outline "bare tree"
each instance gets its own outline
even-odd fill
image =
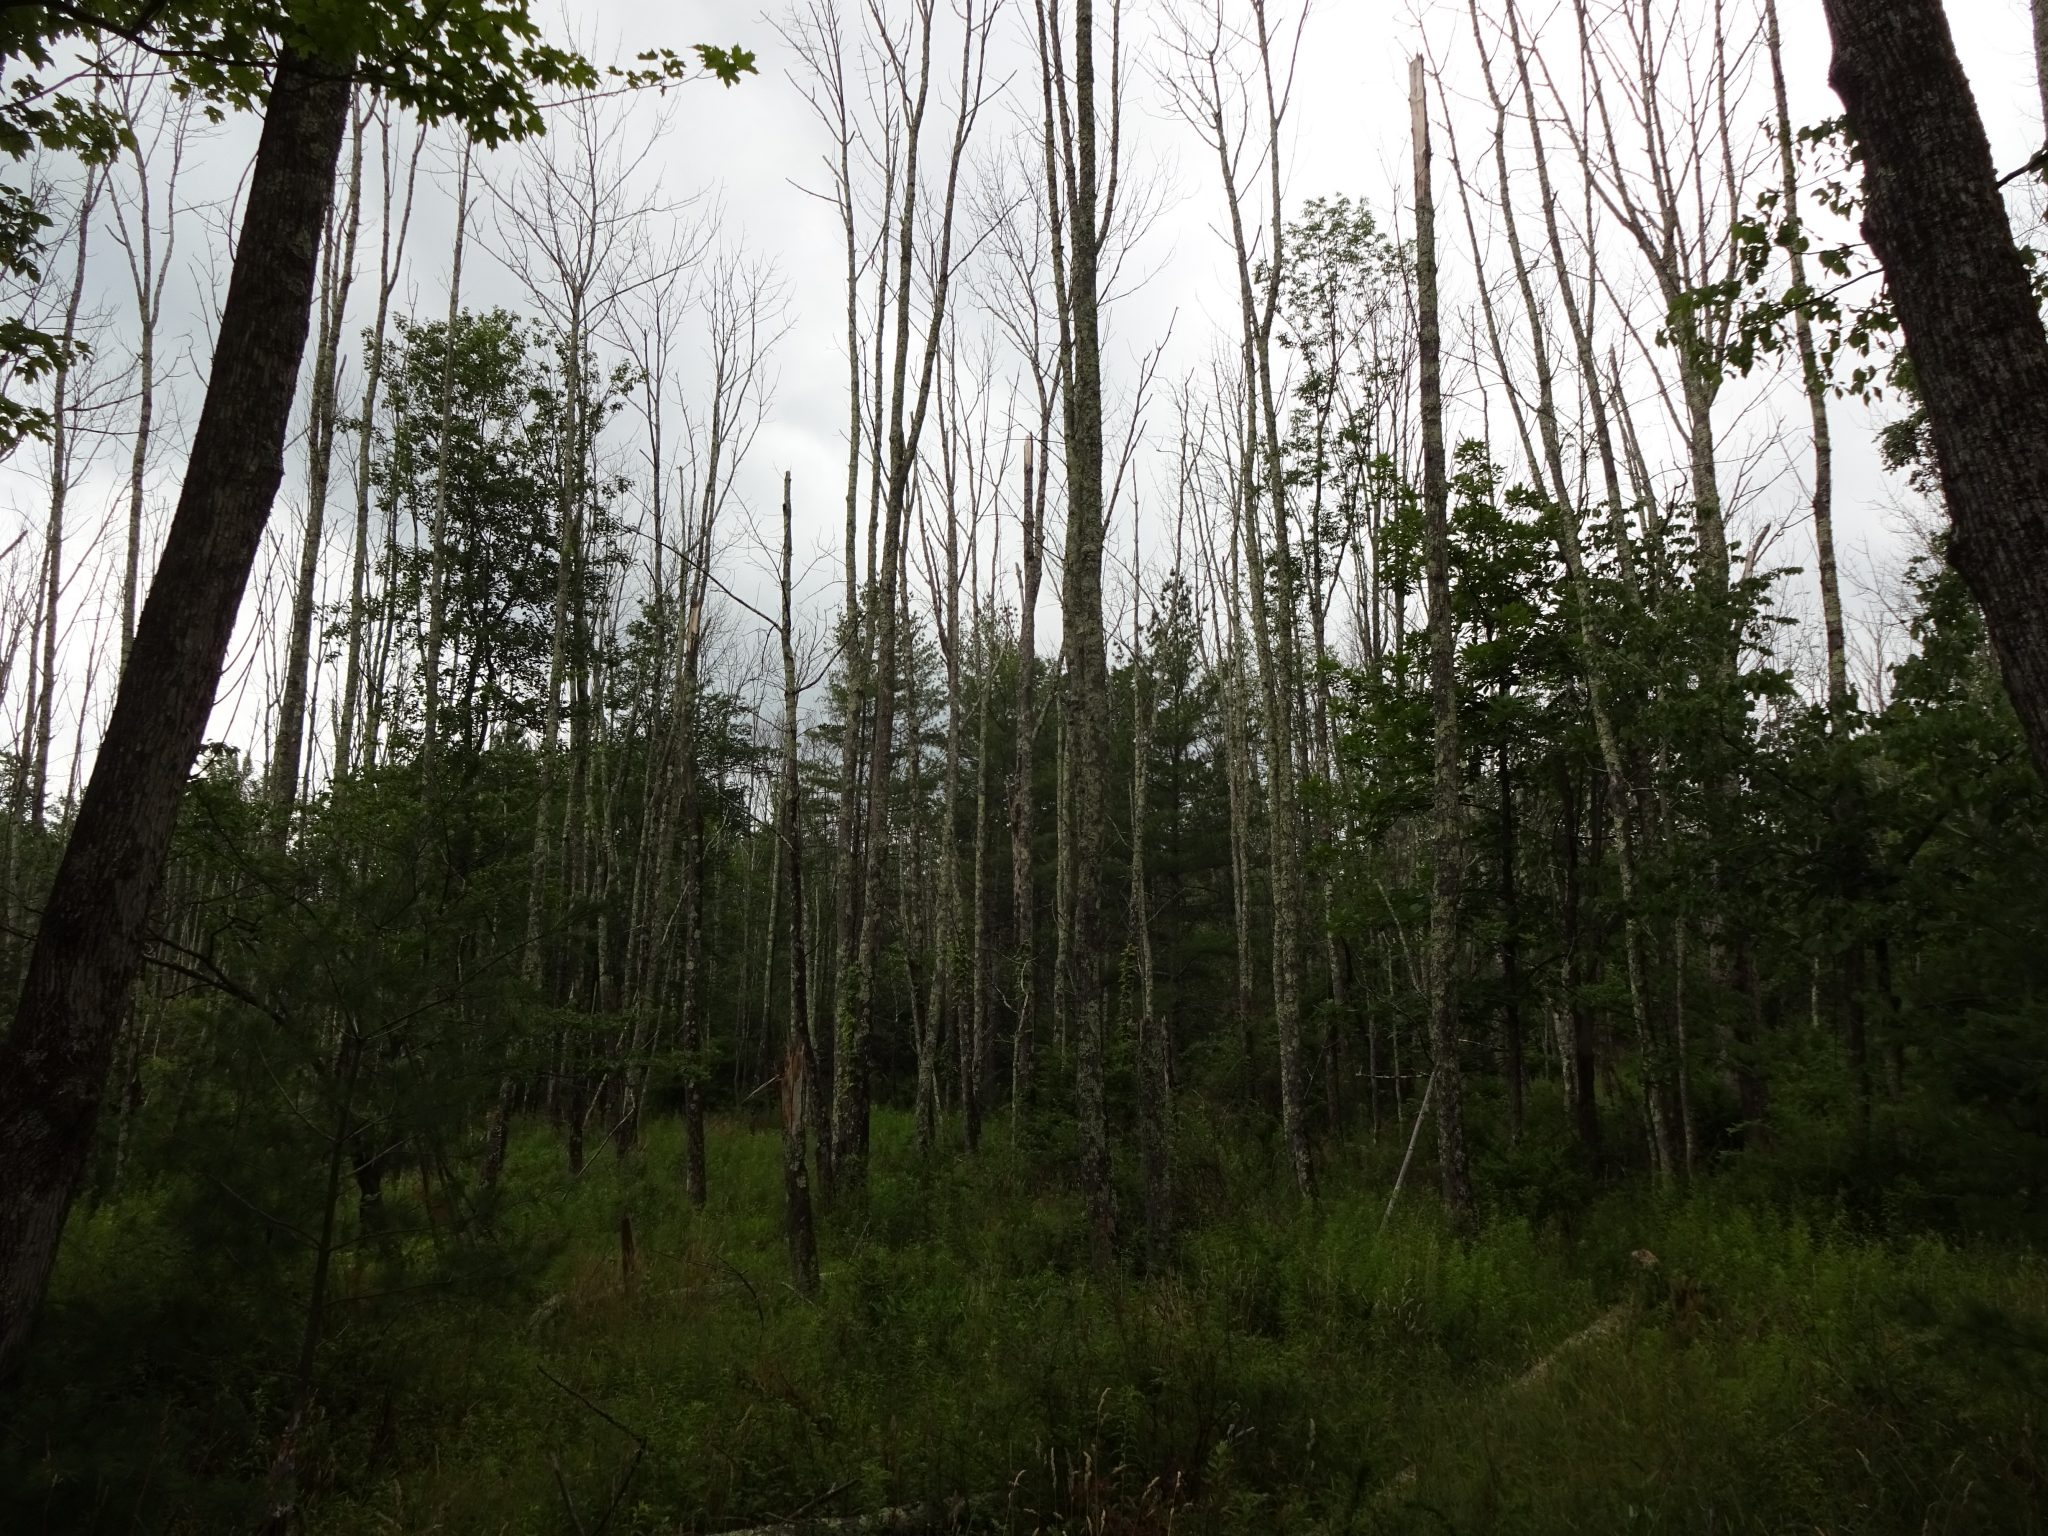
[[[130,460],[127,535],[122,586],[120,653],[124,664],[132,642],[139,581],[146,476],[154,437],[158,376],[157,345],[168,283],[176,257],[179,182],[197,104],[190,98],[154,88],[154,72],[125,71],[116,76],[114,87],[120,111],[134,136],[123,158],[130,177],[115,179],[109,197],[118,241],[124,252],[136,306],[136,422]]]
[[[841,943],[833,1059],[833,1180],[856,1190],[864,1183],[869,1129],[871,1051],[876,1027],[876,969],[880,957],[890,825],[889,781],[894,739],[903,558],[919,447],[931,403],[955,269],[955,210],[964,155],[989,90],[986,68],[989,30],[1000,0],[967,0],[960,13],[959,50],[950,128],[935,177],[925,171],[933,92],[946,88],[933,54],[939,31],[934,0],[916,0],[907,24],[897,28],[870,6],[864,46],[877,82],[865,124],[848,94],[842,34],[834,0],[821,0],[798,24],[817,84],[814,100],[839,141],[836,185],[848,234],[849,352],[859,355],[857,212],[850,157],[856,140],[874,164],[873,225],[876,232],[873,411],[863,418],[857,397],[851,411],[870,425],[871,494],[869,581],[860,603],[868,623],[853,641],[873,693],[864,738],[867,799],[858,841],[858,892],[856,927],[842,905],[841,922],[853,927],[851,952]],[[861,433],[855,429],[849,449],[848,556],[851,561]],[[842,852],[853,847],[853,826],[843,823]],[[842,816],[852,779],[842,775]]]
[[[1268,853],[1273,914],[1273,1001],[1280,1062],[1282,1132],[1297,1190],[1313,1199],[1315,1179],[1308,1131],[1302,1037],[1306,895],[1301,838],[1296,706],[1300,671],[1297,576],[1279,411],[1285,388],[1275,354],[1280,289],[1286,258],[1281,162],[1282,130],[1307,13],[1296,15],[1291,43],[1269,14],[1268,0],[1252,0],[1249,36],[1238,33],[1219,4],[1209,4],[1183,23],[1176,45],[1180,64],[1169,82],[1183,114],[1203,135],[1216,161],[1226,201],[1239,298],[1246,422],[1239,508],[1267,748]],[[1253,197],[1265,226],[1261,252],[1257,224],[1246,221],[1246,200]],[[1235,57],[1245,46],[1254,61],[1246,68]],[[1270,537],[1271,581],[1266,573]]]
[[[36,700],[27,806],[30,827],[40,830],[46,813],[47,787],[57,681],[66,515],[70,492],[81,473],[87,355],[80,349],[80,328],[93,216],[106,181],[103,169],[87,164],[71,219],[72,274],[57,336],[59,358],[52,372],[48,461],[48,513],[43,550],[43,608],[41,620],[40,688],[32,689]]]
[[[1061,720],[1064,778],[1061,850],[1067,913],[1060,929],[1063,985],[1074,1028],[1082,1180],[1097,1263],[1106,1263],[1113,1249],[1115,1218],[1105,1094],[1107,944],[1100,887],[1108,815],[1109,697],[1102,578],[1109,501],[1105,481],[1101,316],[1104,254],[1116,223],[1120,144],[1121,0],[1111,0],[1107,132],[1099,111],[1096,13],[1093,0],[1075,0],[1070,36],[1056,0],[1037,0],[1036,13],[1054,279],[1060,298],[1060,359],[1067,517],[1062,549],[1062,658],[1065,687]]]
[[[396,108],[387,102],[378,104],[373,113],[378,130],[380,180],[378,281],[374,314],[364,340],[364,382],[356,413],[355,512],[349,592],[346,661],[335,725],[334,775],[345,776],[357,766],[358,724],[364,712],[365,650],[369,635],[368,580],[373,560],[371,522],[375,420],[386,357],[386,340],[391,303],[401,277],[406,239],[410,228],[419,162],[427,138],[424,124],[416,129],[409,152],[400,149]],[[374,730],[363,746],[374,749]]]
[[[781,1087],[784,1165],[785,1227],[794,1283],[802,1294],[812,1295],[818,1287],[818,1259],[806,1159],[806,1137],[814,1123],[817,1078],[810,1026],[804,898],[804,848],[797,719],[800,697],[792,605],[793,571],[793,521],[790,475],[784,474],[781,535],[779,638],[783,681],[782,751],[779,832],[789,888],[788,950],[790,1002]]]
[[[1452,603],[1448,481],[1441,368],[1441,330],[1431,142],[1424,60],[1412,60],[1410,81],[1416,212],[1416,292],[1419,319],[1424,531],[1430,625],[1430,676],[1434,738],[1431,905],[1428,977],[1433,1080],[1436,1085],[1440,1180],[1445,1201],[1459,1223],[1470,1223],[1474,1209],[1464,1125],[1456,975],[1459,956],[1459,905],[1464,862],[1456,663],[1456,620]]]
[[[297,576],[289,618],[288,653],[268,783],[270,800],[280,811],[280,828],[287,826],[299,779],[301,749],[308,715],[307,696],[319,568],[336,435],[340,425],[339,385],[348,300],[354,278],[362,209],[363,143],[368,108],[359,96],[353,105],[345,185],[338,203],[330,207],[322,239],[321,264],[313,336],[314,351],[305,434],[307,459],[306,501]]]

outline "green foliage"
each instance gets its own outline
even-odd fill
[[[2048,1380],[2048,1315],[2039,1256],[1998,1246],[1865,1230],[1823,1210],[1800,1216],[1705,1189],[1677,1203],[1622,1190],[1587,1205],[1570,1231],[1505,1215],[1461,1243],[1420,1199],[1381,1232],[1385,1152],[1333,1168],[1319,1208],[1270,1203],[1264,1156],[1187,1118],[1178,1161],[1211,1182],[1172,1271],[1143,1278],[1089,1271],[1084,1213],[1060,1166],[992,1142],[978,1160],[920,1161],[907,1115],[881,1116],[870,1203],[827,1221],[824,1292],[813,1304],[782,1283],[775,1137],[731,1122],[714,1128],[712,1202],[694,1214],[681,1197],[671,1134],[572,1179],[541,1134],[517,1139],[488,1260],[464,1269],[415,1249],[402,1305],[378,1260],[344,1274],[348,1321],[324,1363],[329,1390],[298,1455],[309,1532],[569,1529],[562,1489],[591,1520],[625,1482],[613,1528],[648,1533],[930,1504],[985,1530],[1416,1531],[2040,1529],[2032,1425]],[[1,1466],[10,1507],[51,1528],[213,1529],[249,1517],[277,1407],[263,1364],[267,1339],[292,1327],[227,1238],[247,1213],[202,1214],[178,1181],[103,1206],[70,1233],[34,1395]],[[621,1275],[620,1215],[633,1217],[637,1264]]]

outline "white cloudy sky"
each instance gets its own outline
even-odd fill
[[[757,51],[762,74],[729,92],[705,84],[673,94],[669,130],[652,159],[670,193],[710,192],[724,211],[724,235],[776,260],[789,286],[792,327],[777,357],[778,395],[742,488],[764,513],[774,506],[783,470],[792,470],[810,544],[820,550],[832,539],[834,486],[844,481],[843,309],[836,215],[800,188],[820,185],[824,138],[790,77],[792,65],[756,0],[577,0],[570,28],[584,44],[612,57],[700,41],[743,42]],[[1406,222],[1407,142],[1406,61],[1424,38],[1457,78],[1456,49],[1468,45],[1463,0],[1316,0],[1307,27],[1283,164],[1289,203],[1344,192]],[[1216,336],[1234,327],[1234,288],[1217,224],[1212,162],[1150,87],[1140,84],[1129,133],[1171,193],[1133,260],[1144,279],[1110,317],[1110,363],[1128,375],[1136,356],[1171,327],[1176,343],[1167,371],[1199,364]],[[2042,138],[2026,0],[1950,0],[1949,11],[2001,166],[2017,165]],[[1899,489],[1878,471],[1863,423],[1845,422],[1838,509],[1851,570],[1891,560]],[[1819,0],[1781,0],[1795,121],[1810,122],[1839,110],[1824,81],[1829,50]],[[400,304],[437,314],[443,303],[448,215],[445,193],[427,194],[415,224],[415,270]],[[215,732],[253,745],[261,735],[266,666],[262,644],[245,634]],[[254,137],[232,126],[204,150],[192,195],[221,195],[239,176]],[[205,243],[196,224],[188,230],[182,329],[193,355],[204,356]],[[296,544],[296,455],[258,583],[279,590]],[[1785,512],[1799,497],[1797,434],[1776,454],[1754,516]],[[39,529],[46,504],[18,456],[1,486],[19,528]],[[518,302],[518,283],[487,257],[471,260],[464,293],[472,302]],[[118,259],[100,254],[93,263],[100,304],[116,318],[128,308]],[[1026,66],[1022,0],[1010,0],[999,65]],[[1735,452],[1773,437],[1767,412],[1745,412],[1735,402]],[[112,509],[126,449],[111,449],[93,475],[99,505]],[[1139,64],[1146,64],[1154,0],[1131,0]],[[995,106],[986,126],[997,135],[1014,132],[1028,106]],[[87,708],[86,747],[106,701],[104,679]],[[345,559],[338,529],[327,561],[337,591]],[[1787,542],[1779,558],[1806,564],[1807,550]],[[108,568],[78,576],[81,595]]]

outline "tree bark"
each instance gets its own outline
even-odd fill
[[[104,177],[97,167],[88,166],[74,222],[74,270],[60,335],[64,353],[53,374],[51,415],[49,505],[43,563],[43,611],[41,641],[40,689],[31,689],[36,699],[32,773],[28,809],[30,824],[40,830],[46,811],[48,768],[53,730],[65,518],[72,476],[74,451],[72,386],[74,369],[71,357],[86,280],[91,218]]]
[[[452,444],[454,383],[458,365],[457,341],[461,318],[461,285],[468,216],[472,142],[466,135],[458,170],[454,235],[439,387],[436,466],[429,553],[429,608],[423,662],[422,766],[431,783],[440,736],[441,662],[446,624],[448,482]]]
[[[1809,308],[1801,303],[1794,312],[1797,353],[1811,418],[1814,476],[1811,500],[1826,653],[1828,707],[1838,723],[1849,705],[1846,663],[1846,641],[1832,519],[1833,453],[1827,382],[1821,367]],[[1782,187],[1781,218],[1800,229],[1797,170],[1782,53],[1782,43],[1776,0],[1765,0],[1766,36],[1773,82]],[[1804,251],[1796,241],[1787,248],[1793,292],[1803,294],[1807,284]],[[2037,21],[2048,0],[2036,0]]]
[[[2000,193],[1989,144],[1939,0],[1823,0],[1835,47],[1830,75],[1864,159],[1865,235],[1883,265],[1929,418],[1941,482],[1954,527],[1948,555],[1979,603],[2038,770],[2048,777],[2048,610],[2041,605],[2041,572],[2048,567],[2048,337]]]
[[[358,715],[364,711],[363,691],[371,533],[370,529],[376,408],[382,380],[390,303],[399,279],[425,129],[420,129],[407,162],[403,199],[394,225],[395,162],[392,155],[390,108],[381,126],[382,206],[378,297],[374,320],[365,341],[364,385],[357,421],[355,523],[351,566],[348,645],[336,731],[333,773],[341,778],[355,767]]]
[[[1439,1170],[1443,1196],[1457,1223],[1470,1223],[1474,1210],[1463,1116],[1456,975],[1463,854],[1461,827],[1461,771],[1457,709],[1455,617],[1452,608],[1448,514],[1449,490],[1444,436],[1437,262],[1429,126],[1423,61],[1418,57],[1411,64],[1411,103],[1416,214],[1416,267],[1424,470],[1423,485],[1435,750],[1432,826],[1433,865],[1428,966],[1429,1009],[1434,1079],[1438,1085]]]
[[[783,1169],[786,1238],[794,1283],[801,1294],[814,1295],[820,1279],[806,1156],[806,1136],[814,1120],[816,1074],[809,1021],[804,899],[803,837],[797,718],[799,700],[792,612],[793,556],[793,519],[790,477],[786,472],[783,493],[780,637],[783,684],[781,838],[789,885],[789,969],[790,1009],[782,1078]]]
[[[284,438],[310,318],[318,246],[346,123],[350,90],[345,69],[320,68],[288,51],[277,61],[207,389],[174,518],[93,771],[33,945],[14,1022],[0,1051],[0,1379],[19,1369],[77,1182],[86,1162],[126,999],[140,964],[146,918],[158,885],[185,779],[200,745],[242,595],[282,475]]]
[[[288,652],[268,787],[270,799],[279,812],[279,832],[287,828],[298,788],[305,731],[319,560],[339,413],[337,398],[341,342],[360,226],[363,122],[358,115],[352,129],[347,201],[338,226],[331,212],[324,237],[307,427],[307,498],[299,564],[289,622]]]
[[[1071,236],[1067,291],[1071,351],[1064,398],[1068,505],[1062,590],[1066,686],[1064,720],[1069,758],[1073,845],[1068,863],[1072,884],[1066,984],[1074,1021],[1082,1187],[1088,1206],[1096,1262],[1105,1262],[1113,1245],[1115,1218],[1105,1094],[1106,1025],[1103,974],[1105,940],[1100,878],[1105,847],[1109,764],[1108,679],[1102,596],[1105,521],[1100,314],[1099,146],[1093,0],[1076,0],[1074,9],[1073,168],[1068,213]]]
[[[2048,0],[2032,0],[2031,12],[2038,87],[2044,114],[2044,135],[2048,135]]]
[[[1147,869],[1147,825],[1149,810],[1149,765],[1155,692],[1148,662],[1142,655],[1141,592],[1135,589],[1142,569],[1135,518],[1132,544],[1134,580],[1131,660],[1133,757],[1130,848],[1130,910],[1132,966],[1135,971],[1135,1053],[1138,1082],[1140,1158],[1144,1176],[1144,1217],[1147,1265],[1154,1272],[1163,1272],[1169,1262],[1172,1221],[1171,1170],[1172,1114],[1169,1087],[1170,1046],[1166,1021],[1157,1014]]]
[[[1027,436],[1023,456],[1023,496],[1020,513],[1021,554],[1015,707],[1015,757],[1010,786],[1010,816],[1012,881],[1013,962],[1016,992],[1012,1066],[1012,1121],[1027,1108],[1034,1086],[1037,960],[1035,942],[1035,851],[1036,793],[1035,618],[1043,567],[1044,492],[1035,482],[1035,441]]]

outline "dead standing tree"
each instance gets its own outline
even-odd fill
[[[592,871],[586,819],[591,746],[588,542],[601,494],[595,461],[604,421],[593,407],[607,382],[593,371],[595,339],[606,333],[629,286],[649,280],[632,269],[637,229],[680,206],[664,198],[647,171],[666,120],[657,119],[651,132],[622,132],[613,103],[587,96],[573,100],[556,116],[545,139],[522,154],[509,176],[485,182],[498,211],[499,247],[542,318],[557,354],[561,404],[556,430],[554,503],[556,579],[538,751],[535,815],[522,965],[527,982],[552,999],[586,976],[585,956],[570,953],[549,921],[551,899],[573,905],[589,890]],[[566,1036],[558,1042],[559,1084],[569,1088],[570,1161],[580,1164],[582,1121],[588,1107],[581,1068]],[[568,773],[562,776],[562,728],[567,715]],[[571,1000],[595,1007],[596,997]]]
[[[853,563],[862,448],[867,450],[871,498],[866,590],[848,597],[866,622],[843,625],[848,668],[866,682],[851,692],[867,717],[848,709],[846,733],[865,733],[842,760],[838,968],[834,1025],[831,1176],[836,1184],[858,1190],[864,1183],[868,1145],[873,1044],[878,1022],[877,975],[885,916],[904,552],[919,450],[932,399],[956,267],[955,220],[962,164],[990,87],[986,71],[989,34],[1001,0],[967,0],[959,14],[957,74],[935,54],[943,41],[935,0],[916,0],[907,24],[894,26],[872,5],[854,63],[870,72],[866,101],[855,96],[845,34],[836,0],[817,0],[785,27],[811,75],[813,105],[834,136],[833,183],[847,246],[849,368],[851,377],[847,561]],[[864,274],[874,285],[872,381],[862,383],[860,293]],[[872,270],[864,273],[859,232],[864,223],[874,231]],[[950,125],[936,121],[934,97],[951,83]],[[866,798],[861,808],[856,778],[864,769]],[[931,141],[945,132],[938,155]]]
[[[1308,1130],[1302,1027],[1305,989],[1304,930],[1307,918],[1297,744],[1301,657],[1297,560],[1294,552],[1280,407],[1287,391],[1277,356],[1276,331],[1286,259],[1281,140],[1307,11],[1283,25],[1266,0],[1251,0],[1249,26],[1241,31],[1224,5],[1212,2],[1183,17],[1175,45],[1176,62],[1166,81],[1180,110],[1214,155],[1226,203],[1240,310],[1239,338],[1246,382],[1241,521],[1267,753],[1268,853],[1273,915],[1273,1002],[1279,1053],[1282,1132],[1295,1185],[1304,1199],[1315,1197],[1315,1177]]]

